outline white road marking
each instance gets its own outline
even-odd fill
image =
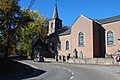
[[[71,72],[71,70],[67,70],[70,72]]]
[[[72,76],[71,75],[70,80],[72,80],[74,76]]]
[[[74,75],[73,71],[72,74],[73,75]]]
[[[71,70],[67,70],[73,75],[70,77],[70,80],[72,80],[74,78],[74,74]]]
[[[66,68],[62,68],[65,69],[66,71]]]
[[[62,69],[66,70],[72,74],[72,75],[69,80],[72,80],[74,77],[74,73],[72,71],[65,68],[62,68]],[[57,68],[61,68],[61,67],[58,66]]]

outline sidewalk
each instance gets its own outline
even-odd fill
[[[20,63],[16,61],[10,60],[5,60],[4,62],[0,63],[0,80],[20,80],[33,77],[37,76],[41,74],[42,74],[43,71],[39,70],[24,64]],[[33,74],[34,71],[37,71],[39,73],[32,75],[29,74]]]

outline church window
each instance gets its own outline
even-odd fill
[[[110,46],[114,44],[114,33],[112,31],[108,31],[107,34],[107,45]]]
[[[61,50],[61,42],[58,42],[57,47],[58,50]]]
[[[58,27],[60,30],[60,22],[58,22]]]
[[[53,42],[52,44],[52,50],[56,49],[55,48],[55,44]]]
[[[66,41],[66,50],[69,50],[69,41]]]
[[[83,46],[84,44],[84,33],[82,32],[80,32],[78,36],[78,46]]]
[[[53,28],[53,22],[51,22],[51,28]]]

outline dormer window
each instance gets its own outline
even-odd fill
[[[61,42],[58,42],[57,45],[57,49],[60,50],[61,50]]]

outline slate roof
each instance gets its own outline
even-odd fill
[[[59,34],[60,36],[65,35],[67,35],[71,34],[71,27],[66,27],[60,30],[61,33]]]
[[[60,36],[67,35],[71,34],[71,27],[67,27],[69,26],[65,27],[64,27],[53,33],[48,36],[47,38],[50,38]]]
[[[120,21],[120,15],[116,16],[111,17],[98,20],[95,20],[102,24],[110,23],[111,22]]]

